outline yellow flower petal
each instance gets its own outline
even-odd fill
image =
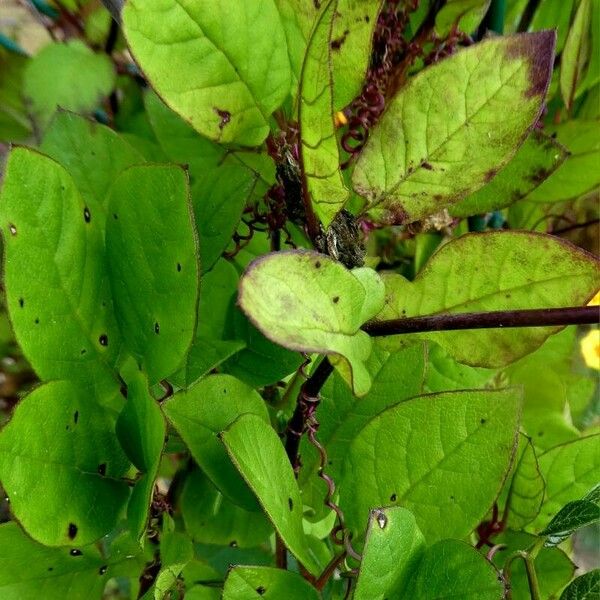
[[[335,125],[336,127],[340,127],[347,124],[348,120],[346,116],[343,111],[339,111],[334,114],[334,119]]]
[[[581,339],[580,346],[583,357],[587,366],[595,369],[600,370],[600,329],[593,329]]]

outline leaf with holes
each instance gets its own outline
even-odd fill
[[[118,177],[111,190],[106,231],[106,243],[111,285],[117,319],[127,348],[147,371],[150,384],[154,384],[175,372],[181,366],[195,335],[199,272],[197,242],[189,198],[189,189],[185,172],[177,166],[133,166]]]
[[[491,232],[465,235],[442,246],[412,282],[399,275],[394,274],[383,277],[386,288],[386,308],[376,317],[381,320],[433,314],[560,307],[586,304],[600,286],[600,270],[598,261],[591,255],[567,242],[551,236],[521,232]],[[496,329],[425,333],[409,336],[434,340],[459,362],[475,366],[488,367],[503,366],[532,351],[559,328],[548,328],[500,330]],[[392,347],[402,343],[403,339],[396,336],[385,341]],[[485,269],[481,264],[481,256],[485,256]]]
[[[487,39],[429,67],[410,80],[391,101],[383,117],[373,129],[357,163],[353,176],[354,189],[367,199],[371,215],[379,222],[391,224],[410,223],[450,206],[489,182],[512,157],[539,116],[551,73],[555,32],[545,32]]]
[[[331,67],[331,42],[332,24],[339,0],[329,0],[327,7],[323,11],[311,36],[303,64],[300,85],[299,115],[302,163],[313,208],[325,227],[329,226],[336,214],[344,205],[349,196],[340,171],[340,161],[333,114],[333,93]]]
[[[317,590],[298,574],[284,570],[266,567],[236,566],[229,571],[223,590],[223,600],[248,600],[252,598],[261,598],[265,600],[278,600],[282,598],[289,600],[318,600],[322,597]]]
[[[382,600],[400,597],[408,582],[417,570],[420,562],[426,550],[423,536],[416,523],[413,515],[406,509],[399,507],[373,509],[370,514],[368,528],[354,596],[354,600]]]
[[[92,543],[111,531],[116,525],[129,496],[129,488],[121,478],[128,469],[129,464],[114,435],[114,420],[111,414],[90,400],[91,390],[66,381],[48,382],[32,392],[20,403],[10,421],[0,432],[0,482],[10,498],[12,511],[29,535],[37,541],[50,546],[68,545],[79,546]]]
[[[1,226],[4,236],[4,278],[9,312],[16,337],[25,355],[41,379],[72,379],[97,388],[99,399],[118,389],[113,371],[121,347],[121,338],[114,316],[104,257],[102,218],[88,207],[66,170],[50,158],[26,148],[14,148],[9,156],[0,201]]]
[[[375,416],[355,437],[347,453],[340,485],[340,504],[345,513],[348,526],[357,534],[363,531],[367,514],[371,508],[393,504],[405,507],[414,514],[418,525],[429,544],[446,536],[460,538],[469,534],[484,517],[499,491],[513,457],[519,420],[520,395],[517,389],[497,391],[470,391],[435,394],[401,402]],[[360,486],[353,485],[352,481],[361,481]]]
[[[291,73],[284,30],[273,0],[243,1],[216,4],[210,0],[193,1],[161,0],[150,4],[139,0],[130,0],[125,6],[122,16],[124,31],[130,50],[157,92],[167,104],[202,134],[214,140],[250,146],[259,145],[269,133],[269,117],[283,102],[290,91]],[[173,64],[181,64],[189,67],[173,70]]]
[[[320,573],[319,565],[310,550],[302,526],[302,498],[291,466],[277,433],[258,415],[246,414],[241,416],[221,434],[221,438],[232,460],[256,496],[287,548],[311,574],[316,575]]]
[[[163,410],[183,439],[197,462],[216,486],[230,501],[247,510],[257,510],[258,506],[253,495],[235,469],[216,435],[227,427],[241,414],[249,413],[255,415],[265,423],[269,422],[268,413],[264,402],[257,391],[231,376],[224,374],[216,374],[205,377],[186,391],[181,391],[163,403]]]
[[[0,525],[0,562],[2,566],[0,573],[0,596],[5,600],[38,600],[42,597],[46,600],[79,600],[83,598],[100,598],[109,579],[118,576],[136,578],[143,566],[143,558],[139,554],[120,552],[119,540],[112,544],[108,557],[93,546],[88,546],[79,553],[73,553],[67,548],[50,548],[35,542],[24,533],[14,521]]]
[[[383,288],[381,280],[374,270],[361,268],[350,271],[327,256],[312,252],[292,251],[268,255],[254,261],[247,269],[241,281],[238,302],[242,309],[263,334],[271,340],[289,349],[307,353],[316,352],[334,355],[333,359],[342,373],[347,376],[350,369],[352,385],[357,395],[364,395],[370,387],[370,376],[365,364],[371,352],[372,343],[368,335],[360,330],[361,325],[378,313],[383,304]]]

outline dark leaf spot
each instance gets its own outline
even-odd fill
[[[98,465],[97,471],[101,476],[105,476],[107,468],[107,467],[106,463],[101,463],[103,464]]]
[[[69,539],[73,540],[76,536],[78,531],[77,525],[73,523],[69,523],[68,528],[68,535]],[[70,552],[73,553],[73,551]]]
[[[345,30],[343,34],[343,35],[338,38],[331,41],[330,45],[332,50],[339,50],[343,44],[345,42],[346,38],[350,32],[349,30]]]
[[[340,298],[338,297],[340,296],[335,296],[333,299],[333,303],[337,304],[338,303]]]
[[[236,540],[232,540],[229,544],[230,547],[234,548],[238,547],[238,544]]]
[[[321,266],[321,262],[317,260],[315,263],[315,267],[318,268],[322,267]]]
[[[421,167],[427,170],[433,170],[433,166],[428,162],[424,160],[421,163]]]
[[[19,305],[22,309],[24,306],[24,300],[23,298],[19,298]]]
[[[86,354],[87,350],[84,348],[82,348],[80,354],[82,355]]]
[[[261,595],[261,596],[265,594],[266,592],[266,588],[262,586],[259,586],[256,590],[257,594]]]
[[[397,496],[396,493],[393,493],[390,497],[390,501],[393,502],[394,502],[397,500]]]
[[[39,317],[38,319],[37,317],[34,321],[34,322],[36,325],[40,323]]]
[[[177,263],[177,271],[180,272],[181,272],[181,270],[182,268],[180,263]]]
[[[91,220],[91,214],[88,208],[86,206],[84,209],[84,219],[86,223],[89,223]]]
[[[491,169],[485,173],[484,178],[485,183],[489,183],[496,176],[498,172],[498,169],[492,168],[494,169]]]
[[[106,565],[102,565],[99,569],[99,574],[102,575],[106,574],[107,570],[108,570],[108,566]]]
[[[48,569],[46,569],[50,572],[54,570],[54,568],[52,567],[48,567]]]
[[[70,551],[70,555],[73,556],[82,556],[82,551],[78,549],[71,549]]]
[[[115,213],[113,213],[113,218],[114,220],[118,220],[118,215]]]
[[[481,418],[480,421],[481,424],[485,424],[486,423],[486,419],[485,418]]]
[[[231,114],[229,111],[221,109],[214,107],[214,110],[219,117],[220,121],[218,126],[221,131],[230,121],[231,119]]]
[[[293,509],[293,502],[292,498],[288,498],[288,502],[289,510],[292,511]]]
[[[100,334],[99,341],[100,345],[105,346],[109,345],[108,344],[108,337],[106,334],[102,334],[101,336]]]
[[[160,332],[160,326],[158,322],[155,322],[154,326],[154,330],[155,334],[159,334]]]

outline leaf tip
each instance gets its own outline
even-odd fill
[[[508,56],[521,58],[527,61],[530,66],[529,78],[530,86],[525,93],[525,97],[545,96],[551,79],[554,60],[556,40],[556,30],[544,30],[533,33],[525,33],[513,36],[512,41],[508,49]]]

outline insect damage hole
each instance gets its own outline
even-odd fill
[[[91,219],[91,214],[89,209],[87,208],[89,207],[85,207],[83,212],[84,216],[84,219],[86,223],[90,223]]]
[[[69,523],[68,528],[68,536],[70,540],[72,540],[76,537],[78,530],[78,529],[77,525],[73,523]]]

